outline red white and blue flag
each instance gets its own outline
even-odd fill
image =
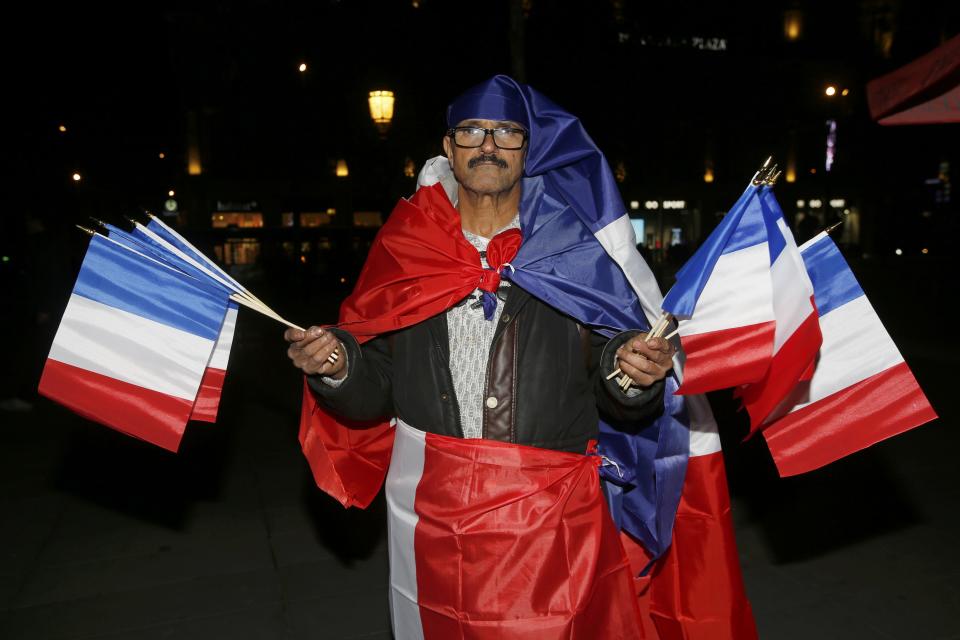
[[[426,433],[398,421],[393,456],[386,482],[390,554],[390,601],[394,633],[397,638],[531,638],[565,640],[572,638],[642,639],[638,624],[638,602],[633,596],[633,574],[614,525],[607,512],[597,472],[599,458],[484,440],[467,440]]]
[[[770,257],[770,273],[775,324],[773,351],[768,368],[761,380],[750,383],[738,391],[750,416],[751,434],[763,428],[764,423],[777,406],[802,379],[811,375],[822,340],[812,286],[796,243],[770,187],[761,187],[758,197],[762,210]]]
[[[773,283],[771,277],[771,251],[760,199],[760,188],[750,184],[721,222],[677,274],[675,283],[663,299],[663,309],[679,320],[679,333],[685,354],[684,380],[679,393],[693,394],[737,386],[760,380],[768,370],[773,352],[776,333],[776,319],[773,302]]]
[[[40,393],[91,419],[172,451],[177,450],[227,312],[228,299],[215,289],[162,262],[96,233],[91,240],[73,291],[56,334],[39,384]]]
[[[780,474],[786,476],[807,472],[932,420],[937,416],[834,242],[826,233],[821,233],[799,248],[814,289],[823,341],[813,376],[796,385],[789,396],[780,406],[763,433]]]

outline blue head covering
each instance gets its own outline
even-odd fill
[[[525,165],[525,176],[544,176],[545,194],[571,206],[587,227],[594,233],[626,212],[609,165],[578,119],[529,86],[519,83],[505,75],[497,75],[463,93],[447,107],[447,125],[452,128],[466,119],[510,120],[523,125],[529,132],[529,147]]]

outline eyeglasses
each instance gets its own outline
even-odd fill
[[[447,131],[447,135],[453,139],[454,144],[462,148],[477,148],[483,145],[488,135],[492,135],[495,146],[503,150],[516,150],[522,148],[529,135],[525,129],[507,127],[491,128],[473,127],[465,126],[452,128]]]

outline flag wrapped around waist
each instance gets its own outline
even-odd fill
[[[227,311],[227,297],[204,283],[146,255],[100,235],[93,234],[71,296],[58,329],[40,381],[39,392],[89,418],[172,451],[177,450]]]
[[[599,458],[484,440],[468,440],[425,433],[399,421],[386,485],[390,536],[390,600],[396,638],[465,638],[616,639],[639,638],[638,612],[630,566],[605,507],[596,470]]]
[[[932,420],[937,416],[834,242],[826,233],[821,233],[799,248],[814,289],[823,342],[812,378],[798,383],[778,408],[763,433],[780,474],[786,476],[810,471],[883,440]]]

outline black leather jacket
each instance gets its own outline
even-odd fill
[[[610,340],[585,330],[572,320],[515,286],[503,289],[509,292],[494,335],[487,369],[483,422],[483,438],[572,452],[585,453],[587,442],[598,437],[598,412],[613,424],[633,425],[662,412],[663,381],[630,398],[604,376],[612,371],[615,349],[637,332],[624,332]],[[307,379],[318,400],[334,413],[357,423],[396,417],[421,430],[449,436],[464,437],[449,365],[449,345],[445,312],[416,325],[372,340],[361,348],[350,334],[335,329],[347,352],[349,374],[339,387],[333,388],[314,376]]]

